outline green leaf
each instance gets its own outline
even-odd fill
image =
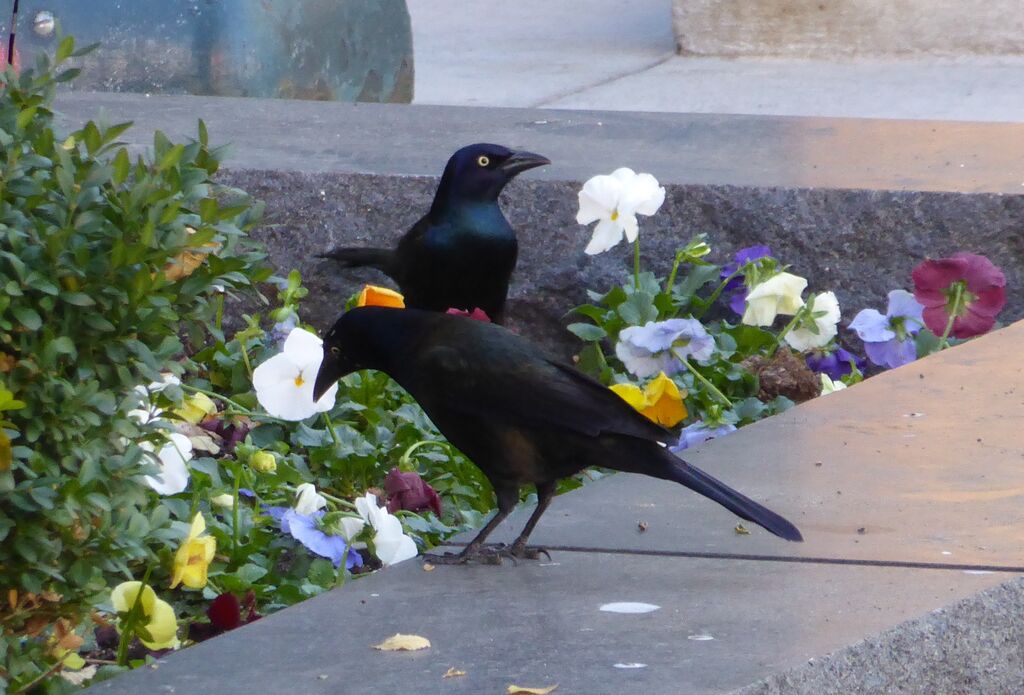
[[[123,184],[127,179],[130,172],[131,163],[126,148],[119,149],[112,162],[114,182],[119,185]]]
[[[586,342],[591,342],[601,340],[607,336],[606,331],[602,328],[593,324],[583,323],[573,323],[566,326],[568,330],[582,340]]]
[[[85,307],[95,305],[95,300],[87,294],[80,292],[62,292],[60,297],[63,301],[76,306]]]
[[[18,306],[13,309],[13,313],[16,319],[26,328],[33,331],[41,329],[42,324],[42,320],[39,314],[32,308],[24,306]]]
[[[238,568],[233,574],[240,580],[249,585],[253,584],[268,574],[268,569],[252,563],[247,563]]]
[[[75,42],[73,36],[68,35],[61,40],[55,52],[54,60],[58,63],[63,62],[71,56],[74,50],[74,46]]]
[[[334,585],[337,576],[336,571],[331,561],[321,558],[317,558],[311,563],[307,577],[310,582],[316,585],[324,588],[328,588]]]

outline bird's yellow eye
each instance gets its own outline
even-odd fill
[[[331,354],[335,356],[340,356],[341,352],[340,348],[337,346],[331,346],[330,349]]]
[[[490,163],[490,158],[485,155],[480,155],[477,160],[479,166],[483,167],[487,167]]]

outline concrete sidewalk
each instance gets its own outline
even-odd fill
[[[556,499],[534,536],[551,547],[552,560],[495,566],[439,567],[428,573],[415,559],[227,634],[95,687],[92,692],[345,693],[504,693],[509,684],[537,687],[559,684],[558,694],[723,693],[745,688],[747,693],[927,693],[1020,692],[1024,684],[1024,582],[1014,578],[1024,572],[1024,471],[1020,433],[1024,400],[1024,365],[1017,349],[1024,337],[1024,322],[799,407],[693,451],[690,460],[794,521],[807,537],[804,544],[786,543],[751,525],[749,536],[735,533],[736,517],[671,483],[619,473]],[[430,638],[432,648],[414,653],[381,653],[370,647],[398,631]],[[604,610],[614,602],[642,602],[655,607],[649,613],[625,614]],[[505,539],[518,530],[529,509],[521,509],[501,527]],[[467,674],[444,679],[450,667]]]
[[[509,3],[476,2],[472,0],[409,0],[416,64],[415,103],[432,104],[618,110],[1018,122],[1024,120],[1024,57],[914,58],[858,60],[732,59],[675,56],[670,0],[521,0]]]

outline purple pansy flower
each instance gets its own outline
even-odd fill
[[[752,261],[772,255],[771,249],[766,245],[755,245],[739,249],[734,255],[734,261],[724,265],[720,273],[722,279],[728,277],[734,273],[742,266]],[[741,316],[745,310],[745,303],[747,292],[742,274],[728,280],[723,290],[724,293],[730,293],[729,302],[730,309]]]
[[[734,425],[727,423],[718,426],[714,428],[710,428],[702,421],[698,421],[687,426],[682,429],[678,443],[674,446],[670,447],[670,451],[677,454],[683,450],[697,446],[709,440],[724,436],[738,429]]]
[[[659,322],[649,322],[644,326],[631,326],[620,332],[616,350],[616,354],[630,372],[639,377],[648,377],[663,371],[668,377],[682,370],[683,366],[680,360],[690,357],[703,362],[711,357],[715,348],[714,339],[697,319],[671,319]]]
[[[862,374],[866,367],[866,361],[861,357],[841,347],[838,347],[830,352],[812,351],[806,355],[806,363],[809,369],[817,373],[827,374],[834,382],[853,372],[854,365]]]
[[[924,308],[909,291],[898,289],[890,292],[887,310],[885,315],[874,309],[864,309],[855,316],[849,327],[865,342],[865,351],[869,360],[879,366],[894,368],[916,360],[916,346],[912,336],[919,331],[923,324],[922,315]]]
[[[310,515],[300,514],[290,507],[275,507],[269,506],[263,508],[264,513],[277,521],[282,531],[290,535],[315,554],[330,559],[336,568],[340,566],[342,558],[346,558],[346,569],[363,565],[361,554],[347,547],[345,539],[340,536],[325,534],[316,523],[326,512],[320,510]]]

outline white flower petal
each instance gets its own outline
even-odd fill
[[[287,354],[282,353],[270,358],[255,369],[253,375],[253,383],[259,403],[272,416],[291,421],[303,420],[321,411],[311,398],[318,364],[315,368],[300,368]],[[321,406],[333,407],[337,389],[336,384],[321,401]]]
[[[631,185],[637,178],[635,171],[628,167],[620,167],[612,172],[610,177],[620,183],[623,189],[628,185]]]
[[[392,565],[416,557],[418,553],[415,543],[411,537],[403,534],[386,538],[374,537],[374,547],[378,557],[384,565]]]
[[[302,483],[296,487],[296,497],[293,507],[297,513],[304,516],[308,516],[325,507],[327,503],[326,499],[316,491],[315,485],[308,483]]]
[[[619,222],[622,225],[625,238],[629,243],[633,243],[636,239],[638,235],[638,222],[635,214],[620,213]]]
[[[582,225],[586,225],[600,219],[608,217],[611,213],[612,208],[606,206],[593,198],[584,191],[581,190],[578,195],[578,199],[579,209],[576,216],[577,222]]]
[[[620,222],[614,222],[609,219],[601,219],[595,228],[590,242],[585,249],[585,253],[589,255],[593,255],[601,253],[610,249],[620,242],[623,236],[623,230]]]
[[[184,435],[175,432],[170,434],[167,441],[160,449],[156,456],[161,471],[155,476],[145,475],[146,483],[161,495],[170,495],[180,493],[186,489],[190,477],[186,462],[191,459],[193,454],[191,441]],[[151,442],[141,442],[140,447],[150,452],[154,450]]]
[[[656,178],[650,174],[642,173],[635,177],[624,191],[620,199],[620,209],[649,216],[655,214],[664,202],[665,196],[665,189],[660,186]]]
[[[837,325],[841,315],[837,298],[833,292],[827,292],[815,296],[811,312],[826,312],[822,315],[814,318],[818,332],[816,333],[804,328],[795,329],[786,334],[785,341],[796,350],[803,351],[823,347],[837,334]]]
[[[341,529],[341,534],[344,539],[349,542],[354,538],[360,534],[367,524],[363,519],[354,517],[343,517],[340,519]]]
[[[383,519],[389,516],[386,508],[378,506],[376,496],[368,492],[361,498],[355,500],[357,511],[363,519],[377,530],[381,527]]]
[[[314,378],[323,357],[322,340],[314,334],[301,328],[295,328],[289,334],[285,341],[282,354],[286,356],[297,366],[301,369],[312,368]]]

